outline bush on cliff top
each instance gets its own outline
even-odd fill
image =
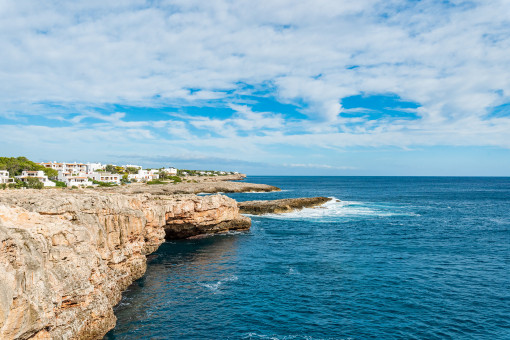
[[[146,184],[150,185],[155,184],[166,184],[166,182],[164,182],[158,179],[154,179],[156,180],[147,181]]]

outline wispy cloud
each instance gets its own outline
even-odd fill
[[[229,2],[225,0],[148,2],[133,0],[112,3],[94,0],[82,3],[51,1],[29,3],[6,1],[0,3],[0,131],[4,151],[20,153],[33,147],[35,154],[68,153],[66,145],[52,142],[56,137],[73,141],[82,153],[107,155],[104,145],[119,153],[143,149],[152,155],[162,154],[171,147],[183,152],[209,152],[220,158],[235,153],[272,164],[312,165],[320,161],[313,155],[303,154],[308,149],[331,151],[359,147],[396,147],[403,149],[419,146],[492,146],[509,149],[510,116],[489,114],[494,108],[510,102],[509,52],[510,44],[509,2],[501,0],[470,1],[336,0],[274,0]],[[342,98],[359,95],[390,95],[417,104],[418,108],[391,108],[396,111],[413,114],[416,119],[372,115],[377,108],[342,108]],[[147,112],[129,111],[129,107],[158,109],[175,108],[156,117]],[[264,100],[293,105],[294,112],[280,111],[278,105],[258,105]],[[342,164],[330,164],[334,169],[342,169]],[[198,115],[190,107],[204,109]]]
[[[292,167],[296,168],[300,168],[321,169],[326,169],[345,170],[354,170],[358,169],[356,167],[346,166],[335,166],[324,164],[316,164],[310,163],[312,164],[284,164],[284,166]]]

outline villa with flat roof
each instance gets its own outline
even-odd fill
[[[51,168],[57,170],[57,171],[70,172],[74,174],[79,173],[91,173],[95,171],[100,169],[104,169],[105,166],[100,163],[81,163],[73,162],[75,163],[57,162],[43,162],[38,164],[43,166],[47,168]]]
[[[44,171],[23,171],[21,176],[16,176],[16,179],[17,178],[24,182],[28,182],[29,177],[30,178],[34,178],[42,182],[45,187],[52,187],[56,186],[55,182],[49,180],[47,176],[45,175]]]
[[[159,171],[164,172],[170,175],[177,175],[178,171],[177,169],[173,167],[168,167],[170,168],[164,168]]]
[[[90,177],[97,181],[111,183],[120,184],[121,175],[117,174],[112,174],[108,172],[93,172]]]
[[[159,171],[157,170],[144,170],[140,169],[137,174],[129,174],[128,177],[129,180],[144,181],[149,181],[157,179],[159,179]]]
[[[9,176],[9,172],[6,170],[0,170],[0,184],[3,184],[14,183],[14,178],[10,178]]]

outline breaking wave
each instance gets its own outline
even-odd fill
[[[368,203],[353,201],[342,201],[335,197],[329,197],[333,199],[320,206],[312,208],[306,208],[288,213],[279,214],[247,215],[251,217],[259,217],[275,219],[296,220],[311,220],[319,222],[327,222],[338,221],[343,219],[362,218],[398,216],[420,216],[417,214],[409,211],[408,207],[400,206],[393,206],[376,203]]]

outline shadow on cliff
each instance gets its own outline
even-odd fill
[[[215,294],[223,294],[230,281],[236,281],[238,249],[244,238],[250,235],[246,233],[213,236],[199,239],[176,240],[163,243],[157,251],[148,257],[148,266],[145,275],[140,279],[136,281],[124,292],[122,300],[114,309],[118,318],[136,323],[155,317],[160,313],[166,313],[181,302],[195,296]],[[120,339],[112,333],[123,333],[118,327],[107,335],[104,339]]]

